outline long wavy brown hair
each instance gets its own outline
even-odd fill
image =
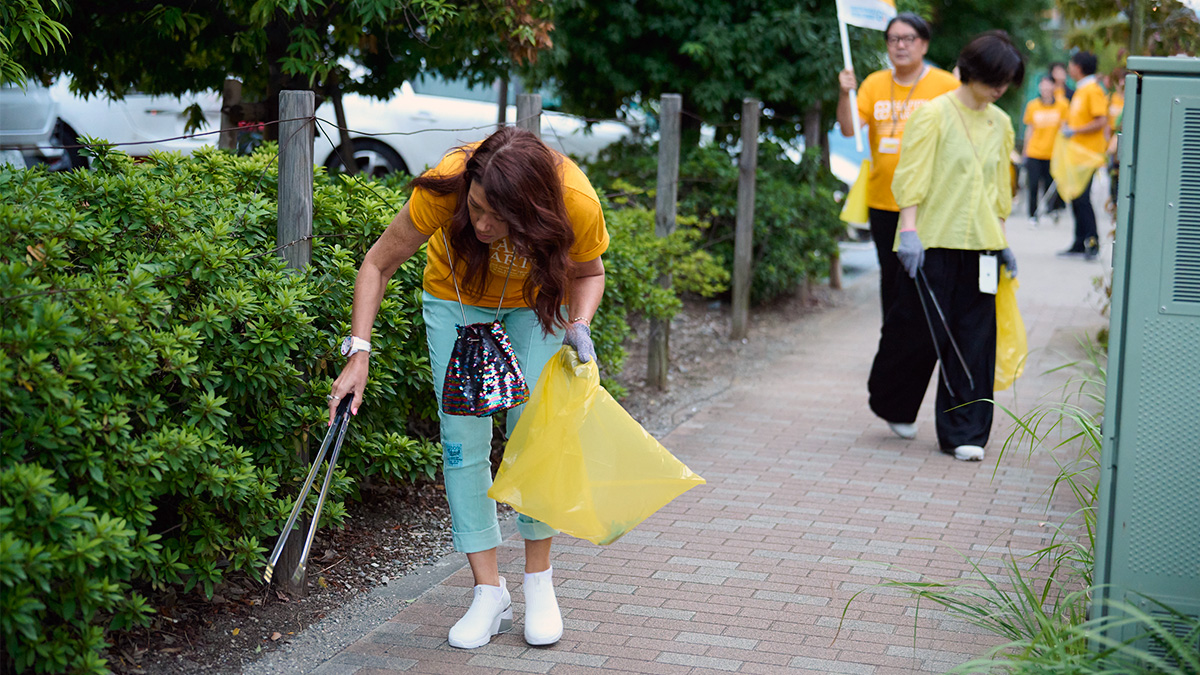
[[[488,280],[489,245],[477,240],[469,214],[467,194],[473,183],[479,182],[489,205],[508,224],[508,238],[516,253],[531,259],[531,270],[524,283],[523,296],[527,305],[533,309],[545,333],[568,324],[563,307],[573,266],[568,254],[575,237],[565,206],[560,169],[562,158],[531,132],[514,127],[503,127],[473,149],[466,145],[457,150],[468,154],[463,173],[451,176],[423,175],[413,180],[410,186],[427,190],[438,195],[456,195],[457,203],[448,228],[448,235],[454,255],[466,261],[465,287],[481,294]]]

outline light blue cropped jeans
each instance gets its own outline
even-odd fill
[[[423,296],[423,311],[435,391],[438,398],[445,487],[451,513],[453,543],[456,550],[466,553],[473,553],[497,547],[502,541],[496,513],[496,502],[486,495],[492,484],[490,453],[493,424],[492,418],[449,415],[441,411],[441,396],[446,369],[457,335],[456,326],[462,324],[463,318],[458,302],[439,299],[426,292]],[[561,346],[563,335],[560,330],[545,336],[533,310],[526,308],[500,309],[500,318],[509,336],[519,364],[530,389],[534,387],[544,366]],[[557,531],[541,522],[520,514],[517,520],[518,531],[526,540],[540,540],[554,536]],[[495,319],[497,309],[465,305],[466,323],[489,322]],[[510,435],[519,418],[523,405],[507,411],[506,435]]]

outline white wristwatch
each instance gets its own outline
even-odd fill
[[[371,350],[371,346],[370,342],[361,338],[354,336],[348,336],[341,343],[341,354],[347,358],[359,352],[365,352],[369,353]]]

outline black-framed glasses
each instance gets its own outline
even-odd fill
[[[907,35],[896,36],[890,35],[885,38],[888,45],[898,45],[896,44],[910,45],[916,41],[919,36],[915,34],[911,34]]]

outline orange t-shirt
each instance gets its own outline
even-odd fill
[[[1068,125],[1073,129],[1086,125],[1098,117],[1108,119],[1108,97],[1104,89],[1093,77],[1083,79],[1070,102],[1067,119]],[[1101,128],[1095,131],[1086,133],[1075,133],[1069,140],[1097,154],[1104,154],[1106,150],[1105,129]]]
[[[892,70],[880,70],[866,77],[858,89],[857,97],[860,119],[868,124],[870,148],[872,162],[867,184],[867,203],[870,208],[892,211],[900,211],[891,189],[894,172],[899,161],[901,140],[906,122],[911,114],[929,100],[959,87],[960,83],[951,73],[934,67],[927,67],[926,72],[913,86],[902,86],[894,82]]]
[[[423,234],[430,235],[423,281],[424,291],[443,300],[456,301],[457,297],[449,266],[446,242],[438,230],[449,224],[458,202],[457,195],[438,195],[417,187],[408,202],[410,216],[416,229]],[[578,166],[568,158],[561,157],[560,171],[565,207],[576,238],[568,254],[573,261],[584,262],[595,259],[608,249],[609,239],[599,199],[593,187]],[[455,268],[464,304],[496,308],[510,268],[511,276],[504,291],[503,307],[527,307],[522,288],[530,270],[531,260],[517,254],[509,239],[505,237],[490,244],[489,267],[482,296],[462,286],[466,271],[465,260],[455,256]],[[463,172],[467,156],[480,144],[474,143],[450,152],[429,173],[440,177]]]
[[[1051,158],[1055,140],[1058,131],[1066,117],[1069,105],[1065,99],[1056,99],[1052,104],[1046,104],[1039,98],[1035,98],[1026,104],[1023,121],[1027,128],[1029,139],[1027,149],[1027,156],[1034,159],[1047,160]]]

